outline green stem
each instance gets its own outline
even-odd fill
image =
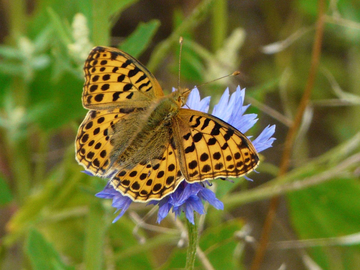
[[[15,145],[13,145],[12,150],[13,156],[11,160],[14,179],[16,180],[17,196],[17,200],[21,206],[22,204],[29,193],[31,184],[31,171],[29,159],[30,154],[29,153],[29,149],[27,139],[22,139],[17,141]]]
[[[103,251],[105,236],[106,231],[108,226],[104,219],[104,212],[100,201],[95,198],[92,198],[89,207],[89,213],[87,221],[86,228],[84,254],[84,263],[85,269],[95,270],[99,269],[103,269],[103,260],[104,256]]]
[[[15,141],[14,136],[9,132],[7,140],[8,140],[9,150],[9,157],[13,178],[16,183],[16,195],[19,203],[21,204],[29,193],[31,176],[29,145],[28,144],[28,137],[26,133],[22,138]],[[19,37],[26,34],[27,17],[26,10],[26,0],[15,0],[13,1],[8,1],[5,7],[8,18],[10,42],[12,45],[16,44]],[[12,99],[15,103],[15,108],[19,108],[26,109],[28,101],[28,85],[24,78],[19,78],[15,77],[12,86]]]
[[[38,148],[36,161],[34,169],[34,176],[33,178],[35,183],[41,183],[44,181],[45,177],[47,160],[48,147],[49,139],[49,133],[43,132],[39,130],[40,137],[39,140],[39,144]]]
[[[198,229],[196,215],[194,218],[194,224],[191,223],[186,219],[188,231],[188,242],[189,240],[187,252],[186,265],[185,270],[190,270],[194,269],[195,262],[196,258],[197,247],[198,241]]]
[[[213,52],[215,52],[222,46],[227,34],[227,20],[228,16],[227,9],[227,1],[225,0],[216,0],[214,3],[212,18],[212,46]]]
[[[7,13],[9,25],[9,29],[11,40],[9,41],[13,44],[15,44],[18,37],[25,34],[26,24],[27,19],[26,8],[26,1],[24,0],[15,0],[11,1],[6,2],[8,5],[4,7],[7,8]]]
[[[103,1],[99,0],[93,0],[92,3],[92,40],[94,44],[101,45],[106,45],[106,46],[110,45],[110,23],[108,20],[106,6]]]
[[[19,124],[17,123],[13,129],[8,130],[7,136],[9,148],[9,158],[11,166],[12,174],[16,184],[16,195],[18,203],[21,205],[27,196],[29,192],[31,185],[31,171],[30,151],[28,141],[28,129],[18,130]],[[17,110],[24,110],[25,115],[28,101],[28,85],[24,78],[17,77],[13,80],[11,98],[13,102],[11,110],[15,110],[13,112]],[[21,136],[18,134],[22,132]]]

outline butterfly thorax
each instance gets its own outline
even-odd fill
[[[161,156],[165,150],[165,142],[168,142],[172,136],[171,121],[178,113],[180,108],[178,103],[171,94],[155,101],[152,104],[149,108],[140,110],[133,112],[116,124],[112,141],[114,147],[112,153],[110,153],[110,166],[129,168],[134,164],[141,163],[146,163],[155,157],[161,157]]]

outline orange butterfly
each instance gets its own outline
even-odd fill
[[[234,127],[218,118],[206,113],[184,108],[190,89],[180,89],[166,96],[155,77],[138,61],[124,52],[111,47],[95,47],[90,53],[84,65],[85,81],[82,97],[83,106],[89,110],[78,130],[76,141],[76,159],[85,169],[95,175],[106,178],[111,178],[110,183],[117,190],[134,201],[145,202],[152,200],[159,200],[173,192],[182,180],[192,183],[218,178],[239,177],[255,169],[259,162],[258,154],[249,139]]]

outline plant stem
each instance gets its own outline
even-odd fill
[[[223,0],[216,0],[214,3],[214,7],[212,10],[212,46],[213,52],[215,52],[222,46],[227,34],[227,20],[228,16],[227,7],[227,1]]]
[[[289,168],[292,150],[298,130],[301,124],[305,110],[309,102],[314,84],[319,64],[321,52],[321,48],[324,31],[324,18],[325,0],[318,0],[318,15],[317,26],[315,34],[315,39],[312,50],[311,64],[308,78],[306,86],[292,125],[289,130],[285,141],[284,148],[280,165],[279,176],[282,176],[286,174]],[[270,233],[279,203],[279,197],[277,195],[271,199],[268,213],[262,230],[260,242],[256,252],[250,269],[255,270],[259,269],[265,255]]]
[[[7,6],[4,1],[6,12],[6,14],[8,18],[9,28],[9,34],[11,38],[10,41],[12,45],[16,44],[16,41],[18,37],[25,34],[26,27],[27,23],[26,5],[26,1],[22,0],[14,0],[12,1],[7,1]]]
[[[46,172],[47,158],[49,138],[50,138],[49,133],[45,132],[43,132],[39,130],[39,137],[40,135],[39,141],[38,152],[35,164],[34,171],[34,176],[33,178],[35,183],[41,183],[44,181]]]
[[[107,17],[108,13],[107,15],[106,5],[104,5],[103,1],[99,0],[93,0],[92,3],[92,39],[95,45],[96,44],[110,45],[110,30],[111,32],[109,20]]]
[[[186,265],[185,270],[190,270],[194,269],[195,262],[197,249],[198,239],[198,226],[196,217],[194,217],[194,224],[193,224],[186,219],[188,231],[188,247],[187,252]]]
[[[32,172],[31,168],[30,153],[28,138],[29,135],[27,127],[21,130],[20,124],[19,123],[12,125],[15,127],[8,128],[7,137],[9,150],[8,150],[13,178],[16,184],[16,194],[17,202],[21,205],[29,193],[31,186],[31,178]],[[26,110],[28,102],[28,85],[24,78],[18,77],[14,79],[12,86],[12,103],[11,112],[8,112],[9,114],[18,112],[26,115]],[[21,136],[18,134],[22,133]]]

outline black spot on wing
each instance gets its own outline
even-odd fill
[[[204,121],[204,123],[201,128],[201,130],[205,129],[209,124],[211,120],[212,119],[208,118]]]
[[[139,78],[135,83],[137,84],[146,79],[147,77],[145,74],[140,77]]]
[[[118,53],[112,51],[110,52],[111,56],[111,60],[115,60],[118,55]]]
[[[140,73],[140,69],[137,67],[133,68],[135,69],[129,71],[128,73],[128,77],[130,77],[130,78],[135,76],[139,71]]]

